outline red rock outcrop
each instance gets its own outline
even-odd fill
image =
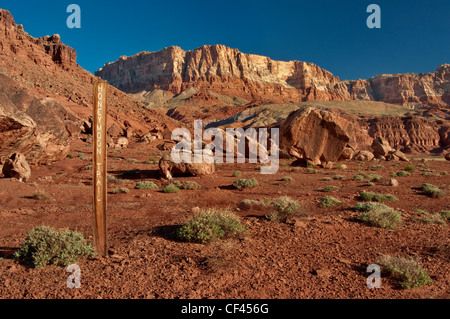
[[[16,25],[13,16],[6,10],[0,9],[0,158],[4,159],[14,152],[21,152],[31,165],[47,164],[65,157],[70,147],[71,139],[80,137],[83,125],[92,114],[93,84],[96,78],[90,73],[79,66],[76,62],[77,55],[74,49],[62,43],[58,35],[35,38],[26,33],[22,25]],[[160,112],[146,109],[144,105],[113,87],[108,86],[108,127],[115,123],[124,129],[126,121],[136,135],[143,135],[156,128],[162,131],[179,126],[174,121]]]
[[[291,113],[281,126],[280,133],[280,149],[284,149],[297,158],[310,161],[314,164],[318,164],[325,165],[329,162],[335,162],[340,158],[346,148],[357,149],[365,148],[372,143],[372,139],[361,128],[358,124],[347,120],[336,111],[326,110],[322,110],[311,107],[307,107]],[[361,144],[356,141],[367,141]]]
[[[177,95],[193,86],[201,92],[197,95],[205,99],[209,90],[231,97],[238,97],[251,101],[267,98],[283,101],[342,100],[349,99],[358,100],[381,101],[413,107],[423,105],[434,107],[448,107],[450,103],[450,64],[440,65],[435,72],[422,74],[378,75],[368,80],[342,81],[331,73],[311,63],[296,61],[285,62],[272,60],[268,57],[242,53],[236,49],[229,48],[223,45],[206,45],[191,51],[184,51],[178,47],[169,47],[157,52],[143,52],[130,57],[121,56],[118,61],[107,64],[95,73],[114,86],[128,93],[137,93],[143,91],[165,90]]]

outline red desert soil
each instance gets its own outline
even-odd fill
[[[416,209],[437,212],[450,209],[448,195],[442,198],[428,198],[417,190],[425,181],[449,190],[449,177],[440,173],[449,170],[449,162],[437,160],[411,162],[418,168],[408,177],[398,177],[399,187],[389,186],[389,173],[401,171],[406,164],[401,162],[346,162],[347,170],[323,169],[317,174],[308,174],[305,167],[292,171],[291,160],[284,160],[276,175],[261,175],[257,164],[219,164],[215,175],[203,177],[180,176],[176,179],[196,181],[202,186],[202,190],[183,190],[174,194],[166,194],[158,190],[139,190],[133,188],[138,180],[151,180],[161,187],[166,182],[159,178],[158,164],[144,164],[151,157],[160,157],[162,153],[152,145],[131,144],[126,150],[111,150],[109,156],[109,174],[114,175],[129,171],[123,184],[109,185],[109,189],[128,187],[130,194],[108,194],[108,226],[110,253],[108,257],[81,261],[81,289],[66,288],[67,273],[63,267],[49,266],[39,269],[27,268],[10,257],[24,240],[29,229],[43,225],[80,231],[91,241],[92,194],[90,184],[92,171],[88,169],[90,159],[83,160],[76,156],[81,153],[91,158],[91,146],[80,141],[72,149],[73,159],[68,158],[51,166],[36,168],[29,183],[21,183],[15,180],[0,178],[0,298],[295,298],[449,298],[450,294],[450,247],[448,227],[420,222],[421,215]],[[245,239],[229,239],[205,245],[178,241],[173,233],[177,227],[194,215],[193,207],[206,208],[210,207],[229,208],[237,212],[250,231]],[[407,290],[401,289],[393,279],[383,276],[381,289],[367,289],[366,282],[368,265],[375,263],[380,254],[418,258],[433,280],[431,285]],[[386,203],[402,212],[403,225],[395,231],[372,227],[357,221],[358,213],[353,209],[362,190],[394,194],[400,201]],[[244,199],[271,199],[287,194],[300,202],[306,215],[294,224],[271,222],[263,217],[271,211],[270,206],[251,211],[239,210],[238,205]],[[232,189],[233,171],[242,171],[241,178],[257,178],[259,187],[241,191]],[[382,165],[381,169],[372,172],[385,177],[372,187],[364,181],[354,181],[352,177],[360,171],[370,173],[373,165]],[[329,194],[346,203],[336,208],[321,208],[318,200]],[[38,190],[44,191],[51,198],[37,201],[31,197]],[[319,191],[327,185],[339,186],[342,190],[332,193]],[[345,179],[326,181],[322,178],[345,174]],[[283,176],[291,176],[293,181],[280,181]],[[433,171],[423,176],[424,169]]]

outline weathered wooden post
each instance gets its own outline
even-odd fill
[[[107,238],[106,219],[107,197],[107,152],[106,141],[107,89],[107,82],[103,80],[99,80],[94,85],[94,91],[93,142],[93,222],[94,244],[96,251],[99,256],[107,256]]]

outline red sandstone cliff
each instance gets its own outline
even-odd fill
[[[132,57],[121,57],[118,61],[107,64],[95,74],[107,80],[114,86],[128,93],[135,93],[160,89],[178,94],[191,87],[205,92],[209,90],[228,96],[234,96],[251,101],[265,98],[288,101],[341,100],[345,99],[378,101],[411,106],[423,105],[434,107],[448,107],[450,103],[450,65],[441,65],[435,72],[424,74],[380,75],[368,80],[342,81],[329,72],[311,63],[296,61],[285,62],[272,60],[267,57],[250,54],[245,54],[222,45],[204,46],[191,51],[184,51],[178,47],[169,47],[157,52],[142,52]]]

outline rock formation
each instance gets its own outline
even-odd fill
[[[9,178],[16,178],[20,181],[24,181],[24,182],[28,181],[31,176],[31,169],[24,155],[19,153],[14,153],[6,160],[3,166],[2,171],[4,177]]]
[[[192,88],[196,89],[195,95],[203,99],[215,99],[217,94],[252,101],[265,98],[287,101],[338,100],[352,99],[357,100],[382,101],[414,107],[421,105],[436,107],[448,107],[450,103],[450,64],[440,65],[435,72],[421,74],[378,75],[368,80],[340,81],[338,77],[312,63],[296,61],[275,61],[267,57],[251,54],[246,54],[223,45],[206,45],[191,51],[185,51],[178,47],[169,47],[157,52],[142,52],[130,57],[122,56],[115,62],[107,64],[95,74],[127,93],[139,93],[142,99],[145,95],[153,101],[166,101],[174,95],[178,95]]]

